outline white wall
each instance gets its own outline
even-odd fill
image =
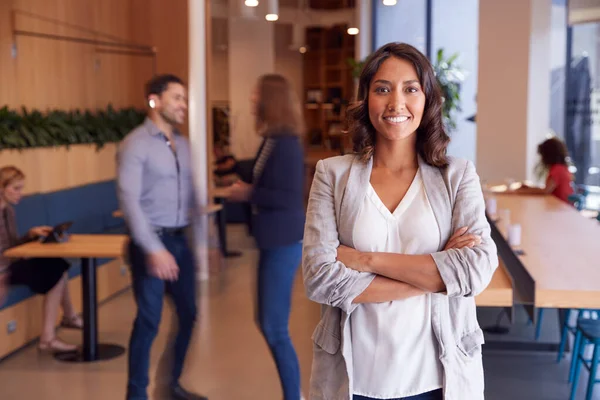
[[[552,58],[551,44],[552,34],[552,7],[547,0],[531,0],[532,14],[531,24],[529,64],[528,97],[527,148],[526,177],[531,180],[535,179],[534,169],[539,160],[537,152],[538,145],[545,140],[550,131],[550,78]]]
[[[529,1],[515,0],[500,2],[493,0],[480,0],[479,39],[479,61],[477,129],[478,133],[477,150],[477,160],[478,172],[483,179],[490,181],[501,181],[508,177],[515,179],[524,179],[526,170],[526,140],[527,130],[529,36],[531,12]]]
[[[206,101],[207,97],[206,72],[207,47],[206,33],[206,1],[188,0],[189,58],[189,126],[191,149],[194,165],[194,186],[200,206],[205,206],[208,201],[208,189],[209,185],[207,168],[208,162],[207,146]],[[194,234],[194,251],[199,271],[198,277],[200,281],[209,279],[208,262],[208,246],[207,215],[196,220],[193,228]]]
[[[302,99],[303,87],[303,56],[299,51],[290,49],[289,47],[293,40],[292,25],[286,24],[276,24],[275,31],[275,72],[284,76],[288,79],[295,90],[300,99]]]
[[[495,182],[508,178],[522,180],[534,177],[532,167],[537,157],[534,145],[549,128],[549,117],[550,47],[546,41],[550,41],[550,2],[546,0],[480,0],[479,33],[479,59],[477,137],[477,166],[482,179]]]
[[[260,137],[256,134],[254,117],[251,112],[249,99],[257,80],[262,74],[274,72],[275,59],[274,38],[274,24],[261,19],[233,18],[229,20],[228,68],[229,72],[230,131],[230,143],[233,154],[240,159],[252,158],[256,154],[261,142]]]
[[[212,55],[211,78],[209,83],[210,97],[212,101],[219,103],[227,102],[229,99],[229,72],[228,59],[229,59],[227,51],[213,49]]]
[[[212,67],[210,87],[211,93],[211,100],[218,102],[225,102],[229,101],[229,77],[228,73],[229,63],[229,57],[227,51],[213,51],[212,62]],[[288,78],[300,98],[302,98],[303,86],[303,63],[302,56],[298,51],[284,50],[277,50],[275,57],[275,72],[283,75]]]

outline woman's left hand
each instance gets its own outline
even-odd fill
[[[367,263],[365,258],[365,254],[353,248],[341,245],[337,249],[337,261],[339,261],[349,268],[361,272],[370,272],[368,269]]]
[[[238,181],[229,187],[229,195],[228,199],[232,201],[239,202],[244,202],[249,200],[253,189],[253,185],[247,183],[242,181]]]

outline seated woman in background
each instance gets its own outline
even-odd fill
[[[59,306],[62,306],[64,315],[60,325],[69,328],[81,329],[83,325],[82,319],[76,312],[71,301],[68,289],[66,272],[69,267],[69,263],[63,259],[53,258],[44,258],[11,260],[1,255],[7,249],[48,235],[52,231],[52,227],[42,226],[31,228],[23,238],[18,237],[16,227],[16,215],[13,207],[21,200],[25,174],[17,168],[12,166],[0,168],[0,305],[3,301],[3,294],[7,293],[9,287],[16,285],[25,285],[38,294],[45,294],[43,309],[43,326],[38,347],[41,351],[60,352],[76,351],[77,346],[66,343],[57,338],[55,334],[55,326]]]
[[[573,176],[568,169],[568,162],[567,164],[568,152],[566,146],[560,139],[553,137],[542,142],[538,147],[538,153],[541,157],[541,163],[548,172],[546,183],[544,188],[536,188],[523,185],[516,192],[526,194],[551,194],[563,201],[569,203],[568,197],[574,193],[572,185]]]

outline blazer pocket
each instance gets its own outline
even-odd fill
[[[474,331],[463,335],[458,344],[458,348],[464,355],[468,357],[472,357],[476,354],[478,349],[485,343],[483,331],[479,328]]]
[[[317,326],[312,336],[312,339],[315,344],[329,354],[333,355],[337,353],[340,347],[340,338],[336,336],[332,333],[325,329],[321,321]]]

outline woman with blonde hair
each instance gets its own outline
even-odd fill
[[[38,294],[45,294],[43,309],[43,326],[38,347],[41,351],[58,352],[69,352],[78,349],[75,345],[65,343],[56,336],[55,331],[58,309],[62,307],[64,315],[61,322],[62,327],[81,329],[83,325],[82,319],[76,312],[71,301],[68,289],[66,274],[69,265],[66,260],[54,258],[42,258],[11,260],[1,254],[8,248],[44,237],[51,232],[52,228],[47,226],[32,227],[23,238],[18,236],[16,226],[16,215],[13,207],[20,202],[25,181],[25,176],[23,172],[14,166],[7,166],[0,169],[0,209],[1,215],[0,226],[0,296],[5,295],[11,285],[26,285],[34,292]],[[0,297],[0,304],[4,300]]]
[[[257,322],[275,360],[286,400],[297,400],[301,398],[299,362],[288,332],[292,289],[295,275],[300,264],[302,249],[301,241],[303,234],[305,218],[304,203],[304,158],[301,137],[303,130],[302,118],[299,103],[289,83],[283,76],[272,74],[261,76],[251,98],[253,111],[256,119],[255,129],[263,139],[255,161],[252,183],[239,182],[231,187],[230,201],[249,201],[252,211],[252,232],[260,251],[257,285]]]

